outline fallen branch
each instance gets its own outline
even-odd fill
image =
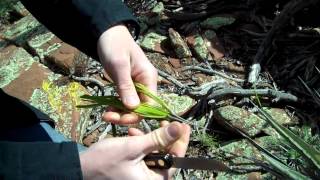
[[[207,69],[197,66],[187,66],[183,68],[182,71],[193,70],[198,71],[211,75],[217,75],[230,80],[240,83],[242,83],[245,81],[242,79],[234,78],[227,75],[221,72],[213,70]]]
[[[238,96],[245,97],[258,95],[259,96],[263,96],[273,98],[273,102],[284,101],[298,102],[298,98],[295,96],[289,93],[286,93],[270,89],[250,89],[230,88],[223,88],[225,89],[221,89],[213,91],[208,97],[208,100],[215,99],[219,99],[223,97],[232,95],[234,96]]]
[[[171,82],[177,86],[182,89],[186,89],[186,86],[172,76],[163,71],[162,71],[158,69],[158,74],[164,78]]]
[[[80,81],[92,83],[96,84],[100,89],[103,93],[104,91],[104,84],[98,80],[90,77],[79,77],[72,75],[71,74],[71,78],[77,81]]]

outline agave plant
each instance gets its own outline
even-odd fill
[[[291,131],[285,127],[281,125],[270,116],[267,112],[260,108],[252,102],[252,103],[258,110],[263,119],[267,121],[276,131],[280,135],[282,139],[286,141],[291,148],[302,157],[303,157],[305,161],[305,165],[311,173],[309,174],[305,174],[294,169],[289,166],[282,161],[277,157],[256,143],[248,136],[244,133],[240,131],[237,131],[249,140],[249,142],[259,149],[264,157],[277,172],[291,179],[312,179],[309,177],[316,177],[320,175],[320,152],[315,148],[306,142],[299,136],[295,134]]]
[[[79,108],[91,108],[99,106],[111,106],[116,108],[122,111],[129,112],[133,112],[145,118],[156,119],[164,119],[175,120],[181,122],[185,122],[187,121],[176,114],[176,113],[172,111],[166,103],[159,97],[152,92],[146,87],[142,84],[138,83],[135,83],[135,87],[137,91],[138,92],[143,94],[149,97],[157,103],[155,104],[151,104],[147,102],[142,103],[136,108],[132,110],[126,108],[121,101],[119,97],[115,96],[96,96],[84,95],[80,97],[85,101],[91,104],[81,105],[76,106]]]

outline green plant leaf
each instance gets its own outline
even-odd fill
[[[308,177],[293,169],[285,165],[272,157],[271,157],[263,152],[261,152],[261,153],[266,160],[279,171],[284,174],[290,178],[294,180],[310,180],[312,179]]]
[[[160,107],[154,106],[146,103],[142,103],[135,109],[133,111],[138,114],[144,117],[152,118],[161,119],[167,118],[169,114],[169,112],[164,109]]]
[[[137,91],[144,94],[145,95],[146,95],[151,98],[160,105],[168,111],[168,112],[173,113],[166,103],[159,97],[156,95],[145,86],[142,84],[138,83],[134,83]]]
[[[120,110],[127,111],[129,111],[128,110],[119,99],[118,97],[114,96],[98,96],[82,95],[81,98],[84,99],[84,100],[101,106],[106,105],[114,107]],[[86,106],[87,105],[79,105],[76,107],[82,108]]]
[[[92,104],[83,105],[79,105],[76,107],[81,108],[91,108],[105,105],[114,107],[123,111],[130,112],[132,111],[143,117],[148,118],[163,119],[168,118],[169,114],[170,114],[167,110],[162,107],[157,106],[155,105],[151,105],[147,103],[143,103],[139,105],[136,109],[132,110],[127,109],[119,99],[118,97],[112,96],[94,96],[84,95],[80,97],[85,101],[86,101]]]
[[[253,103],[254,105],[263,116],[266,121],[279,133],[282,137],[292,145],[294,149],[313,164],[319,169],[320,169],[320,152],[307,143],[301,138],[295,134],[285,127],[277,123],[267,112],[263,110],[258,107]]]

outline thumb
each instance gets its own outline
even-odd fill
[[[117,90],[119,94],[122,101],[127,108],[132,109],[133,109],[139,105],[140,101],[139,97],[137,93],[133,82],[131,76],[131,71],[130,64],[125,61],[121,62],[121,64],[119,60],[116,65],[116,68],[111,69],[112,78],[115,82],[117,87]]]
[[[143,153],[148,154],[152,152],[153,151],[163,149],[174,143],[177,139],[179,139],[182,134],[182,128],[181,124],[177,122],[174,122],[169,125],[165,127],[160,128],[145,135],[143,137],[144,142],[142,146],[141,147],[143,148],[142,152],[145,152]]]

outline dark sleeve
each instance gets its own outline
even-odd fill
[[[135,29],[136,36],[139,32],[139,26],[135,19],[127,7],[122,2],[122,0],[20,0],[32,14],[51,31],[64,41],[76,47],[83,52],[97,59],[97,53],[96,51],[97,41],[101,34],[110,27],[121,22],[132,25]]]
[[[0,142],[0,179],[69,179],[82,179],[82,175],[79,157],[76,144],[72,142],[59,143],[43,142],[22,143],[12,142]]]

